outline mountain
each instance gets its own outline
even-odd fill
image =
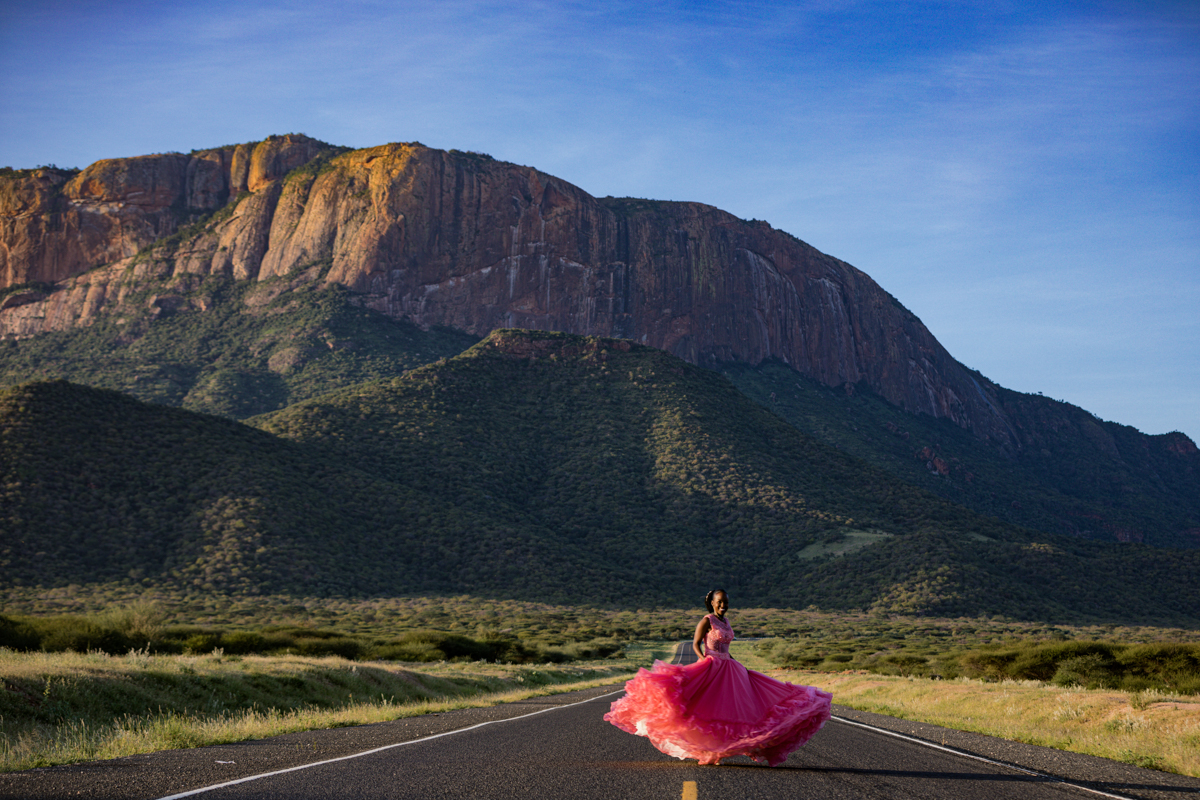
[[[754,363],[773,356],[829,385],[863,380],[902,409],[948,418],[998,442],[1014,445],[1009,424],[996,410],[985,385],[950,357],[919,320],[860,271],[760,222],[746,222],[701,203],[598,199],[553,176],[479,155],[398,143],[336,155],[336,148],[297,135],[249,146],[98,162],[73,176],[47,169],[8,176],[0,193],[0,242],[8,256],[0,267],[9,287],[74,279],[61,292],[10,295],[0,334],[24,336],[88,323],[103,308],[189,305],[180,295],[214,275],[257,281],[305,272],[313,283],[342,285],[361,295],[364,305],[424,327],[440,325],[482,336],[501,326],[631,338],[700,364],[732,360]],[[185,220],[220,207],[222,218],[160,246],[144,250]],[[165,283],[164,290],[144,297],[147,277]]]
[[[509,326],[628,338],[743,378],[738,385],[805,430],[975,510],[1050,532],[1176,547],[1200,547],[1200,450],[1181,432],[1156,437],[1100,420],[1069,404],[1009,391],[955,361],[916,317],[862,272],[760,221],[745,221],[703,204],[594,197],[551,175],[477,154],[400,143],[350,152],[297,134],[237,146],[98,162],[83,170],[9,170],[0,175],[0,379],[7,385],[56,376],[130,392],[139,397],[242,418],[450,355],[497,328]],[[790,386],[811,386],[886,403],[879,415],[860,402],[819,404],[825,421],[814,423]],[[844,442],[844,426],[880,428],[886,420],[899,433]]]
[[[136,401],[122,394],[59,382],[29,384],[0,392],[0,476],[5,490],[0,582],[12,586],[120,583],[202,594],[211,592],[346,596],[467,592],[500,597],[634,607],[682,602],[718,582],[752,604],[938,614],[1002,614],[1016,618],[1193,624],[1200,620],[1200,595],[1193,586],[1200,553],[1097,543],[1040,534],[983,517],[931,495],[811,438],[748,399],[722,376],[627,340],[502,330],[453,359],[304,401],[244,423]]]

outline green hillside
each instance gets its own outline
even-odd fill
[[[391,379],[359,384],[241,423],[61,382],[31,384],[0,392],[1,586],[91,584],[154,587],[177,593],[275,594],[338,597],[470,593],[480,596],[632,608],[684,604],[718,583],[735,592],[742,606],[808,607],[938,615],[999,614],[1015,618],[1190,625],[1200,622],[1200,594],[1194,586],[1200,554],[1050,537],[976,515],[806,436],[751,401],[720,375],[625,341],[504,330],[456,357]]]
[[[14,386],[34,380],[62,380],[121,391],[142,400],[240,419],[273,410],[328,391],[372,379],[401,374],[404,370],[461,352],[478,339],[462,332],[437,329],[427,331],[359,306],[343,287],[318,288],[302,281],[296,285],[280,279],[258,283],[210,279],[186,292],[177,284],[147,280],[119,314],[101,315],[90,325],[30,338],[0,340],[0,386]]]
[[[416,370],[402,378],[343,390],[250,422],[271,432],[321,449],[328,460],[341,459],[489,518],[497,526],[527,531],[543,540],[565,542],[597,561],[605,575],[644,570],[634,581],[676,586],[683,596],[694,596],[715,579],[761,603],[798,603],[810,589],[794,575],[812,566],[800,551],[822,538],[860,529],[902,534],[925,531],[956,535],[965,528],[998,537],[1013,536],[1011,530],[913,490],[803,436],[772,415],[754,406],[721,377],[654,350],[615,340],[586,339],[560,334],[497,332],[484,343],[445,363]],[[605,577],[596,589],[604,602],[620,602],[616,585]]]
[[[1188,452],[1182,434],[1147,436],[1130,427],[1098,420],[1083,409],[1048,398],[999,389],[1001,402],[1012,419],[1027,426],[1021,433],[1026,446],[1018,454],[1007,453],[945,419],[907,413],[872,393],[865,385],[831,388],[801,375],[778,361],[759,365],[725,364],[720,371],[748,396],[808,434],[945,499],[1018,525],[1070,537],[1116,541],[1138,541],[1163,547],[1194,548],[1200,544],[1200,459]]]
[[[534,543],[524,532],[497,528],[488,518],[358,468],[343,459],[326,459],[318,449],[283,440],[234,421],[139,402],[115,392],[57,382],[26,385],[0,393],[0,483],[3,487],[0,553],[0,585],[20,586],[119,583],[155,587],[164,585],[183,593],[291,593],[334,597],[458,591],[477,585],[492,591],[521,576],[523,563],[534,559],[565,583],[581,559],[578,553],[564,554],[554,539]],[[493,565],[476,583],[462,573],[462,561],[473,557]],[[548,583],[533,587],[529,596],[562,596]]]
[[[759,604],[886,609],[905,612],[974,613],[987,608],[1026,618],[1103,609],[1119,595],[1120,613],[1191,615],[1192,601],[1174,591],[1190,584],[1185,567],[1197,556],[1141,547],[1121,548],[1035,534],[950,504],[798,432],[715,376],[657,351],[623,342],[543,333],[498,332],[447,364],[415,370],[404,378],[340,392],[253,421],[269,431],[349,456],[379,474],[404,475],[427,491],[516,524],[539,525],[586,543],[610,562],[651,563],[664,580],[723,584]],[[1125,583],[1134,575],[1165,582],[1163,591]]]

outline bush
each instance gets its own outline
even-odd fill
[[[959,664],[966,676],[988,680],[1028,680],[1049,681],[1054,680],[1064,662],[1077,659],[1095,657],[1078,663],[1084,665],[1113,662],[1117,653],[1126,646],[1118,644],[1094,641],[1049,642],[1023,642],[1004,650],[973,651],[960,656]]]
[[[370,657],[377,660],[419,662],[431,662],[447,660],[446,653],[430,642],[406,642],[381,645],[371,650]]]
[[[1177,692],[1193,694],[1200,691],[1200,644],[1156,643],[1131,646],[1118,654],[1117,659],[1121,671],[1127,676],[1122,682],[1122,689],[1126,682],[1149,682],[1149,686],[1164,687]]]
[[[1074,656],[1063,660],[1059,665],[1052,679],[1055,685],[1068,687],[1079,686],[1086,688],[1111,688],[1115,683],[1111,669],[1113,662],[1100,653],[1089,653],[1084,655]]]
[[[1015,652],[977,652],[968,652],[959,658],[959,663],[964,675],[973,678],[987,680],[999,680],[1009,677],[1010,668],[1017,655]]]
[[[1077,641],[1043,644],[1023,644],[1017,652],[1017,656],[1011,664],[1008,677],[1012,679],[1050,681],[1059,671],[1063,662],[1070,660],[1094,656],[1099,659],[1079,663],[1111,663],[1114,659],[1114,653],[1122,649],[1123,645],[1094,641]]]
[[[37,632],[29,623],[13,619],[0,614],[0,646],[14,650],[30,650],[38,648],[40,644],[40,637]]]
[[[427,662],[431,661],[480,660],[514,663],[529,663],[547,661],[559,662],[569,660],[575,656],[547,651],[526,644],[516,639],[492,635],[481,641],[460,635],[426,631],[414,631],[378,645],[369,651],[369,657],[379,659]],[[620,648],[618,644],[607,652]]]
[[[594,659],[624,657],[621,643],[612,639],[595,639],[590,641],[577,643],[565,646],[560,650],[569,658]]]
[[[158,640],[162,635],[164,629],[163,622],[163,613],[155,603],[142,601],[128,604],[103,612],[94,618],[97,625],[120,632],[133,642],[139,640],[144,644]]]
[[[362,643],[355,639],[343,637],[310,637],[298,638],[295,643],[295,650],[299,655],[314,656],[323,656],[334,655],[352,660],[358,658],[364,649]]]
[[[84,652],[99,650],[112,655],[125,653],[137,646],[144,646],[144,642],[135,643],[119,631],[103,627],[86,617],[64,616],[35,621],[36,626],[40,629],[40,649],[49,652],[58,652],[69,651]]]
[[[267,641],[263,635],[255,632],[245,631],[234,631],[221,636],[221,646],[229,655],[242,655],[256,653],[268,652]]]
[[[1200,643],[1162,642],[1132,645],[1113,641],[1044,639],[1018,641],[963,649],[960,643],[930,641],[924,634],[910,630],[866,636],[818,641],[809,638],[796,641],[766,640],[756,645],[759,652],[777,665],[793,668],[814,668],[827,671],[862,669],[881,674],[915,675],[953,679],[959,676],[991,681],[1030,680],[1091,688],[1114,688],[1132,692],[1159,691],[1186,694],[1200,693]],[[976,631],[963,629],[961,635],[976,636]]]
[[[923,657],[911,655],[890,655],[884,657],[882,661],[884,666],[885,674],[898,674],[903,676],[922,675],[927,672],[928,660]]]
[[[183,643],[184,652],[191,654],[201,654],[208,653],[221,646],[221,637],[219,633],[209,632],[204,633],[195,633],[188,637]]]
[[[133,607],[97,615],[19,618],[0,615],[0,646],[16,650],[79,651],[100,650],[115,656],[148,646],[152,652],[163,654],[206,654],[218,649],[230,655],[268,654],[289,652],[307,656],[338,656],[348,659],[374,659],[422,662],[439,661],[486,661],[516,663],[560,663],[581,658],[622,657],[621,642],[613,638],[597,638],[550,650],[510,635],[486,631],[482,639],[434,631],[409,631],[393,639],[380,641],[329,630],[293,626],[269,627],[256,631],[230,631],[202,626],[172,626],[164,629],[150,607]]]

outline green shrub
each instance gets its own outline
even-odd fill
[[[822,631],[814,626],[803,638],[790,642],[782,639],[764,640],[757,645],[758,652],[778,666],[835,671],[861,669],[881,674],[926,676],[953,679],[959,676],[991,681],[1032,680],[1070,686],[1115,688],[1131,692],[1159,691],[1186,694],[1200,693],[1200,643],[1165,641],[1135,644],[1089,638],[1067,639],[1060,628],[1048,628],[1041,637],[996,642],[1010,637],[1014,629],[990,624],[991,630],[955,622],[950,629],[925,623],[910,624],[881,620],[868,623],[860,620],[852,631]]]
[[[1144,677],[1136,676],[1125,676],[1121,678],[1118,688],[1139,697],[1144,692],[1160,688],[1157,682]],[[1131,699],[1131,704],[1134,708],[1138,708],[1138,704]]]
[[[221,646],[225,652],[231,655],[239,655],[268,652],[267,639],[260,633],[248,631],[234,631],[221,636]]]
[[[358,658],[364,649],[362,643],[355,639],[343,636],[337,637],[304,637],[296,639],[294,649],[297,654],[309,656],[322,656],[335,655],[352,660]]]
[[[221,646],[221,637],[219,633],[211,632],[191,634],[183,643],[184,653],[199,654],[208,653]]]
[[[1158,680],[1169,685],[1176,681],[1193,679],[1200,675],[1200,644],[1164,643],[1156,643],[1131,646],[1118,654],[1117,659],[1123,671],[1131,675]]]
[[[565,646],[562,650],[568,656],[581,659],[594,659],[624,657],[621,643],[613,639],[595,639],[590,641],[577,643]]]
[[[445,653],[431,642],[407,642],[382,645],[378,646],[371,651],[370,658],[377,660],[420,662],[435,662],[448,660]]]
[[[481,640],[458,634],[424,630],[409,631],[383,641],[334,630],[292,626],[276,626],[253,630],[228,631],[213,627],[190,625],[162,626],[158,617],[143,609],[133,608],[87,616],[68,615],[22,618],[0,615],[0,646],[16,650],[79,651],[99,650],[116,656],[148,646],[151,652],[162,654],[206,654],[218,649],[229,655],[294,653],[309,656],[337,655],[343,658],[414,661],[486,661],[516,663],[560,663],[581,658],[620,657],[622,644],[617,638],[595,638],[558,648],[548,648],[516,636],[485,631]]]
[[[121,632],[98,625],[91,619],[86,617],[64,616],[39,620],[35,623],[40,630],[40,649],[49,652],[61,652],[68,651],[85,652],[97,650],[110,654],[122,654],[136,646],[145,645],[142,641],[136,645]]]
[[[1111,688],[1114,683],[1112,672],[1113,661],[1100,653],[1089,653],[1082,655],[1074,656],[1064,659],[1059,665],[1052,679],[1055,685],[1068,687],[1079,686],[1086,688]]]
[[[1010,666],[1017,656],[1017,652],[995,652],[983,651],[981,652],[968,652],[960,658],[959,663],[965,676],[978,679],[989,680],[1000,680],[1009,676]]]
[[[37,649],[40,644],[40,637],[34,627],[27,622],[17,620],[0,614],[0,646],[14,650],[30,650]]]
[[[1094,656],[1100,659],[1079,663],[1109,663],[1113,661],[1115,652],[1119,651],[1124,646],[1111,643],[1092,641],[1066,642],[1042,644],[1024,644],[1018,649],[1016,657],[1010,667],[1008,677],[1015,679],[1049,681],[1058,673],[1063,662],[1073,659]]]
[[[916,675],[922,675],[927,672],[928,658],[912,655],[889,655],[882,659],[884,667],[882,671],[886,674],[898,674],[903,676]]]

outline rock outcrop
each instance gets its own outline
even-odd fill
[[[196,152],[189,156],[176,153],[97,161],[81,172],[44,168],[0,176],[0,288],[31,283],[56,283],[100,266],[129,258],[157,240],[176,232],[181,225],[223,207],[231,197],[268,187],[330,147],[308,137],[291,135],[270,138],[262,142]]]

